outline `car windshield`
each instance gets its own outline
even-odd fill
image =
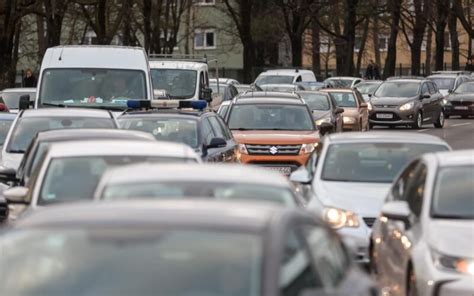
[[[328,81],[334,85],[339,88],[349,88],[351,87],[354,80],[352,79],[339,79],[335,78],[337,79],[328,79]]]
[[[474,92],[474,84],[473,82],[469,82],[467,83],[462,83],[455,91],[455,93],[468,94],[473,94]]]
[[[474,219],[474,204],[473,200],[474,196],[474,187],[473,178],[474,166],[469,166],[447,167],[441,169],[438,174],[433,197],[432,208],[432,216],[436,218],[461,219]]]
[[[193,70],[171,69],[151,69],[151,74],[153,86],[154,90],[165,90],[170,97],[174,99],[186,99],[191,98],[195,95],[196,89],[197,71]]]
[[[116,226],[72,228],[61,227],[51,228],[34,228],[26,230],[13,230],[0,238],[1,251],[0,266],[9,268],[0,268],[0,294],[13,296],[58,296],[62,295],[75,296],[121,295],[136,296],[164,295],[169,296],[200,295],[212,295],[229,296],[240,295],[255,296],[260,295],[263,254],[263,243],[259,235],[254,232],[231,229],[229,231],[198,228],[157,227],[150,224],[145,227],[134,226],[120,227]]]
[[[138,155],[117,155],[109,156],[92,156],[70,157],[63,157],[53,158],[49,164],[42,186],[40,196],[38,201],[38,205],[44,205],[82,200],[87,200],[92,199],[93,194],[100,179],[105,170],[109,168],[118,166],[145,162],[158,163],[178,163],[191,162],[192,160],[181,158]]]
[[[21,96],[25,95],[29,95],[30,97],[30,101],[34,101],[36,94],[35,92],[4,92],[0,94],[0,97],[6,105],[7,105],[8,109],[18,109],[19,107],[19,101]]]
[[[323,94],[305,93],[299,93],[299,94],[304,100],[311,110],[316,110],[325,111],[330,110],[329,96]]]
[[[404,97],[402,98],[410,97],[414,97],[418,95],[420,86],[420,82],[397,81],[389,81],[382,83],[375,93],[375,97]]]
[[[431,77],[433,78],[428,78],[432,81],[437,85],[438,89],[447,90],[449,90],[454,89],[455,79],[456,78],[447,78],[435,77]]]
[[[86,68],[88,69],[46,69],[43,73],[42,77],[41,88],[38,99],[40,104],[64,105],[99,106],[121,107],[126,108],[128,99],[148,99],[146,90],[145,75],[144,71],[134,70],[94,69]]]
[[[294,79],[294,77],[293,76],[285,75],[262,75],[255,80],[255,84],[259,85],[272,84],[292,84]]]
[[[356,86],[357,90],[362,94],[374,94],[380,84],[378,83],[361,83]]]
[[[0,146],[3,146],[8,133],[13,122],[13,119],[10,120],[0,119]]]
[[[198,120],[181,118],[145,118],[123,117],[118,120],[119,124],[122,129],[144,131],[152,134],[158,140],[169,141],[187,144],[189,147],[197,148],[199,144],[198,133]]]
[[[74,117],[69,117],[65,116],[63,117],[24,117],[19,119],[9,141],[9,145],[7,148],[7,152],[12,153],[24,153],[31,141],[37,133],[50,130],[63,129],[92,128],[116,128],[115,121],[111,118]]]
[[[311,114],[305,105],[265,104],[242,104],[240,105],[236,104],[231,108],[229,118],[229,128],[232,130],[287,130],[304,131],[315,130]]]
[[[186,197],[207,197],[219,200],[254,200],[275,203],[287,206],[295,206],[295,201],[291,190],[285,188],[265,185],[242,183],[192,182],[194,181],[184,182],[156,181],[150,182],[140,182],[117,184],[107,185],[105,189],[102,193],[102,199],[107,200],[124,200],[138,198],[165,199],[178,199]]]
[[[421,144],[393,142],[384,142],[382,143],[361,143],[333,144],[329,146],[324,165],[322,175],[322,179],[327,181],[350,182],[390,183],[405,165],[410,161],[425,153],[449,150],[446,146],[433,144]]]
[[[357,105],[355,97],[353,93],[343,92],[332,92],[330,93],[336,101],[337,105],[341,107],[357,108]]]

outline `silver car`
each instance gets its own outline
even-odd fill
[[[369,260],[368,251],[371,228],[382,207],[391,183],[401,170],[408,162],[424,153],[450,150],[448,144],[435,136],[398,132],[381,132],[359,133],[353,133],[333,134],[326,136],[317,148],[317,153],[312,156],[306,167],[302,167],[291,175],[291,180],[300,184],[299,189],[309,202],[308,207],[317,211],[335,229],[345,238],[346,242],[355,249],[358,262],[367,264]]]
[[[102,200],[152,199],[157,200],[170,198],[175,199],[186,199],[196,196],[225,201],[238,200],[269,202],[289,207],[303,206],[303,199],[295,193],[294,188],[287,178],[275,172],[256,167],[235,165],[169,164],[138,164],[110,169],[102,176],[95,193],[95,200]]]
[[[449,295],[466,296],[474,296],[474,185],[473,181],[474,165],[474,150],[445,153],[428,154],[410,163],[392,185],[380,217],[374,225],[372,237],[372,265],[379,281],[388,295],[430,295],[445,296]]]

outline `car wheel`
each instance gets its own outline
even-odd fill
[[[441,111],[438,118],[434,123],[435,128],[443,128],[444,126],[445,121],[445,117],[444,112]]]
[[[412,128],[415,129],[421,129],[423,124],[423,117],[422,113],[418,111],[415,117],[415,120],[413,124],[412,123]]]
[[[410,267],[407,280],[406,295],[409,296],[417,296],[419,295],[416,284],[416,276],[414,272],[412,267]]]
[[[462,119],[466,119],[470,116],[466,115],[461,116]]]

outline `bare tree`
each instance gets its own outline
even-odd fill
[[[450,7],[450,0],[435,0],[435,5],[436,9],[435,14],[435,41],[436,45],[435,56],[435,70],[443,70],[444,64],[444,60],[445,42],[446,44],[445,35],[445,31],[447,24],[449,15]]]
[[[395,75],[396,65],[397,41],[399,31],[399,27],[401,16],[401,10],[402,0],[393,0],[388,2],[388,10],[390,13],[391,20],[390,27],[390,35],[388,43],[388,48],[383,73],[384,78]]]
[[[459,70],[460,68],[460,46],[458,33],[457,26],[458,22],[456,21],[458,20],[456,12],[454,6],[450,9],[450,12],[448,20],[448,24],[451,46],[451,64],[452,70]]]

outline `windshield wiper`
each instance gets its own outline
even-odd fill
[[[41,103],[42,106],[48,106],[57,107],[62,107],[60,108],[68,107],[64,104],[60,104],[48,103]]]
[[[474,217],[473,216],[465,215],[467,216],[457,215],[448,215],[450,214],[444,215],[440,214],[438,214],[433,215],[434,218],[445,219],[465,220],[469,220],[474,219]]]
[[[11,153],[25,153],[25,150],[18,149],[14,150],[16,149],[12,149],[6,152]]]

